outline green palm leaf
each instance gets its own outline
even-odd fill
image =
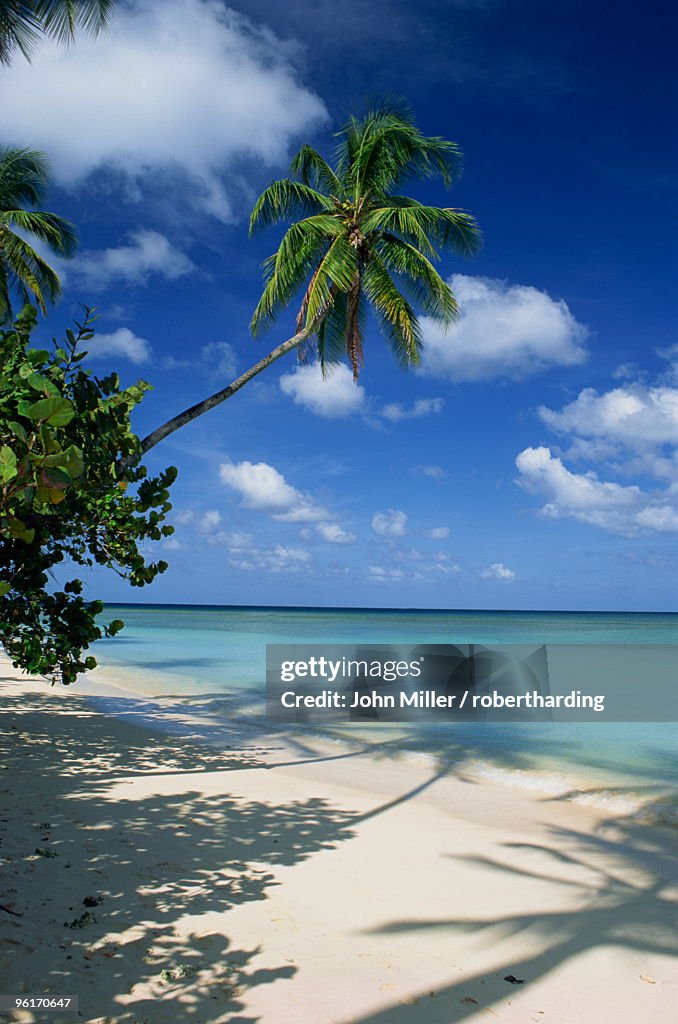
[[[53,213],[24,207],[34,207],[40,202],[45,192],[48,175],[47,161],[42,154],[35,150],[4,147],[0,149],[0,323],[12,317],[11,295],[14,291],[23,302],[32,300],[46,313],[47,301],[53,301],[59,296],[61,289],[57,274],[24,236],[44,242],[54,252],[62,256],[73,256],[77,243],[75,231],[70,222]]]
[[[62,44],[67,44],[73,39],[77,28],[81,28],[93,35],[97,34],[108,25],[117,0],[3,0],[0,4],[0,64],[9,64],[17,49],[28,60],[42,35],[47,35]]]

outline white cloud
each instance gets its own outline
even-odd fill
[[[667,387],[648,387],[631,385],[600,394],[593,388],[584,388],[576,399],[558,412],[542,407],[538,410],[540,418],[554,430],[594,438],[600,438],[607,442],[616,441],[631,447],[649,445],[678,444],[678,389]]]
[[[234,567],[246,571],[253,571],[257,570],[276,573],[301,570],[308,567],[312,560],[311,554],[304,549],[279,543],[268,546],[258,544],[252,534],[244,531],[230,531],[222,529],[223,519],[218,510],[207,510],[196,519],[195,514],[190,515],[190,521],[194,521],[197,532],[206,543],[213,547],[222,547],[227,550],[230,564]]]
[[[405,571],[395,568],[386,568],[376,565],[370,565],[368,568],[368,577],[375,582],[397,582],[405,579]]]
[[[335,523],[323,522],[316,525],[317,532],[327,541],[331,543],[345,545],[354,543],[357,539],[356,535],[343,529],[342,527]]]
[[[398,422],[402,420],[423,417],[428,415],[441,413],[444,406],[444,401],[440,398],[433,398],[429,399],[418,399],[408,408],[399,403],[390,403],[381,409],[380,415],[393,422]]]
[[[304,502],[304,496],[287,482],[282,474],[267,463],[254,463],[244,461],[239,463],[224,462],[220,466],[219,473],[221,481],[236,491],[241,495],[244,507],[268,511],[282,511],[289,510]]]
[[[198,531],[205,533],[211,533],[221,525],[222,519],[221,514],[216,510],[207,510],[201,517],[197,525]]]
[[[445,479],[447,473],[443,467],[433,464],[435,465],[422,465],[414,467],[414,472],[430,478],[440,480]]]
[[[396,537],[405,535],[408,516],[401,510],[388,509],[387,511],[375,513],[372,518],[371,523],[372,528],[375,533],[381,536],[388,537]]]
[[[582,363],[586,357],[584,345],[588,332],[575,318],[566,304],[531,286],[512,285],[500,280],[456,274],[449,280],[463,313],[460,320],[446,330],[429,318],[422,318],[424,344],[422,372],[459,381],[474,381],[499,378],[521,378],[555,365],[566,366]]]
[[[542,515],[551,518],[570,518],[604,528],[623,535],[629,535],[642,531],[670,532],[678,530],[677,491],[671,487],[663,494],[649,494],[636,485],[622,485],[615,482],[601,481],[593,470],[579,475],[568,470],[561,459],[553,455],[549,447],[527,448],[516,457],[516,464],[520,475],[517,482],[529,492],[543,495],[548,501],[541,509]]]
[[[246,571],[264,571],[274,573],[309,571],[312,558],[309,552],[303,549],[279,544],[269,547],[259,547],[253,546],[247,549],[234,546],[230,552],[230,563],[236,568]]]
[[[352,375],[347,366],[339,364],[329,370],[328,376],[323,379],[320,365],[316,363],[297,367],[280,378],[280,387],[284,394],[292,397],[294,403],[303,406],[315,414],[325,418],[342,418],[358,413],[363,409],[365,398],[365,389],[353,381]]]
[[[128,233],[128,244],[102,250],[83,250],[71,261],[59,260],[59,270],[63,281],[70,285],[81,285],[92,291],[101,290],[120,282],[135,285],[145,285],[153,272],[170,280],[175,280],[198,269],[187,256],[173,246],[167,237],[156,231],[148,229],[141,229]]]
[[[499,562],[500,563],[493,563],[484,569],[480,571],[481,578],[497,580],[505,582],[513,582],[516,578],[516,573]]]
[[[449,535],[450,531],[449,527],[436,527],[424,531],[424,535],[430,539],[435,540],[441,540],[446,539]]]
[[[319,125],[327,116],[321,100],[299,84],[290,62],[292,49],[267,30],[256,29],[247,19],[216,0],[136,0],[135,4],[118,6],[110,30],[95,40],[81,34],[75,47],[66,49],[52,43],[42,43],[30,65],[21,59],[0,70],[0,86],[3,97],[3,134],[15,144],[36,146],[50,154],[55,181],[69,188],[102,166],[123,176],[130,194],[141,187],[164,188],[182,174],[191,178],[190,201],[225,220],[232,217],[232,207],[219,176],[240,158],[253,158],[269,166],[285,162],[291,139]]]
[[[584,388],[575,399],[558,411],[541,406],[537,411],[541,420],[559,434],[569,436],[570,447],[558,458],[547,447],[528,448],[518,456],[519,483],[531,492],[543,494],[548,500],[541,511],[545,516],[575,518],[627,536],[647,532],[665,533],[678,531],[678,388],[670,386],[666,374],[661,374],[654,384],[648,382],[648,373],[634,367],[627,367],[625,384],[600,393],[592,388]],[[623,484],[603,479],[591,469],[579,474],[568,470],[563,460],[597,464],[609,476],[652,478],[664,484],[664,489],[649,490],[644,483]],[[672,359],[672,348],[661,353],[667,359]]]
[[[287,523],[312,523],[318,535],[328,543],[350,545],[357,540],[356,536],[333,521],[331,513],[310,495],[293,487],[275,467],[263,462],[255,464],[245,461],[239,463],[225,462],[221,464],[219,472],[221,481],[241,495],[243,507],[265,512],[278,522]]]
[[[148,362],[152,354],[150,343],[145,339],[137,336],[129,328],[120,328],[111,333],[97,333],[91,341],[87,343],[88,359],[115,357],[127,359],[136,364]]]
[[[169,551],[176,551],[185,550],[186,545],[173,536],[171,536],[162,540],[162,544],[165,549]]]

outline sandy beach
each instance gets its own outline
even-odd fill
[[[0,974],[4,994],[78,995],[79,1013],[13,1011],[9,1019],[149,1024],[182,1021],[246,1024],[439,1024],[498,1021],[552,1024],[673,1022],[678,1004],[676,833],[578,804],[406,760],[310,738],[228,730],[215,743],[209,716],[169,699],[148,698],[91,683],[87,690],[108,694],[104,700],[17,674],[4,659],[0,664],[1,720]]]

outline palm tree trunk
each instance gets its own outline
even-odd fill
[[[303,329],[277,347],[229,385],[178,414],[150,433],[140,444],[143,455],[176,430],[184,426],[231,397],[253,378],[274,362],[294,349],[314,333],[317,323]]]

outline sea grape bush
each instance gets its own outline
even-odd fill
[[[131,413],[151,387],[144,380],[122,390],[116,373],[98,378],[82,365],[87,353],[79,348],[94,338],[92,310],[85,308],[84,320],[66,333],[66,339],[49,350],[30,347],[30,336],[38,318],[35,309],[27,305],[11,327],[0,331],[0,641],[16,666],[68,685],[79,673],[96,667],[96,658],[84,653],[93,641],[119,632],[123,625],[120,619],[101,625],[102,601],[84,599],[82,581],[72,578],[58,590],[51,571],[64,560],[83,566],[97,564],[108,567],[137,587],[149,584],[168,567],[165,561],[147,562],[142,552],[143,543],[169,536],[174,528],[164,522],[170,509],[169,488],[177,476],[174,466],[151,478],[140,463],[141,445],[130,424]]]

